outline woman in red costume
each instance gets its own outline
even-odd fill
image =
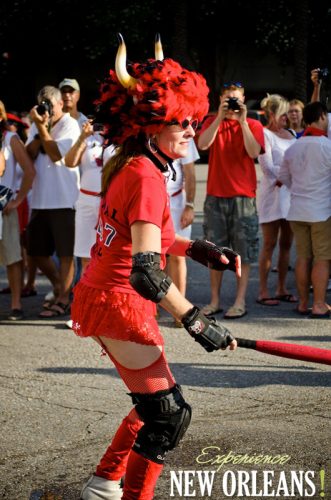
[[[115,66],[116,72],[110,71],[109,76],[102,85],[98,105],[98,119],[106,124],[109,140],[118,147],[115,154],[103,169],[101,201],[96,243],[92,248],[90,264],[75,289],[72,310],[73,328],[76,334],[83,337],[92,337],[105,349],[130,392],[134,407],[122,422],[93,475],[80,493],[83,500],[152,499],[157,480],[162,470],[166,453],[175,447],[183,436],[191,420],[191,408],[186,402],[169,368],[164,353],[164,341],[155,319],[155,304],[158,303],[174,316],[180,318],[189,334],[208,351],[236,347],[236,342],[228,330],[214,320],[206,317],[181,294],[164,271],[166,253],[190,257],[209,267],[222,270],[230,269],[240,274],[240,257],[229,249],[217,247],[206,241],[191,241],[175,236],[171,219],[165,182],[171,170],[171,160],[186,156],[189,141],[194,135],[196,126],[208,111],[208,89],[202,76],[186,70],[173,60],[163,58],[159,40],[156,46],[156,58],[145,63],[131,65],[128,73],[126,66],[126,48],[121,36]],[[121,481],[125,475],[124,486]]]

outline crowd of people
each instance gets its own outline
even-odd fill
[[[53,290],[41,306],[40,317],[44,319],[72,315],[70,326],[78,336],[93,338],[109,356],[129,390],[134,407],[124,419],[92,476],[84,487],[81,496],[85,500],[151,498],[167,452],[176,446],[186,431],[191,419],[191,410],[170,370],[164,353],[163,338],[157,323],[157,305],[161,306],[173,316],[175,326],[184,328],[207,351],[229,348],[234,351],[237,343],[229,331],[213,318],[222,311],[220,296],[223,273],[227,268],[235,272],[237,284],[233,305],[225,312],[224,319],[239,319],[247,314],[246,299],[251,265],[259,261],[259,294],[255,301],[262,306],[277,306],[282,301],[295,304],[296,313],[313,318],[330,318],[330,308],[326,300],[331,258],[331,122],[326,106],[319,101],[320,82],[318,69],[312,71],[313,93],[312,102],[306,105],[296,99],[290,101],[277,94],[268,95],[260,103],[268,124],[264,127],[259,121],[248,118],[243,84],[235,80],[222,85],[217,113],[203,121],[197,143],[200,150],[210,150],[203,227],[205,239],[191,241],[191,226],[194,219],[195,179],[194,163],[200,157],[193,138],[208,109],[208,89],[203,76],[187,71],[172,59],[163,59],[162,51],[157,44],[155,60],[131,65],[130,75],[126,68],[126,47],[121,39],[115,66],[101,87],[97,110],[98,123],[78,111],[80,88],[76,79],[66,78],[56,87],[48,85],[39,90],[37,105],[23,118],[7,112],[0,102],[1,138],[0,169],[2,187],[9,189],[0,211],[0,263],[7,268],[9,287],[1,291],[11,293],[11,312],[7,318],[14,321],[24,318],[21,297],[35,295],[35,278],[37,269],[48,278]],[[189,257],[210,269],[211,300],[201,310],[185,298],[187,274],[186,261]],[[296,280],[298,297],[287,290],[286,279],[293,236],[296,244]],[[275,293],[270,293],[268,278],[276,245],[280,247],[277,266],[278,278]],[[257,179],[255,162],[257,158],[262,170],[260,196],[256,204]],[[313,303],[309,308],[309,288],[313,287]],[[259,223],[262,230],[262,244],[259,249]],[[29,276],[25,284],[25,268]]]
[[[8,284],[0,293],[11,293],[11,311],[7,319],[23,319],[22,298],[37,294],[35,283],[37,269],[49,279],[53,289],[41,306],[40,317],[49,318],[70,314],[71,289],[89,263],[91,249],[95,241],[100,198],[102,168],[115,152],[115,147],[106,140],[103,123],[95,123],[77,109],[81,89],[76,79],[65,78],[57,87],[46,86],[38,93],[38,104],[28,113],[7,113],[2,102],[0,112],[2,143],[1,153],[5,159],[1,183],[15,193],[1,214],[2,237],[0,241],[1,264],[7,268]],[[185,237],[190,237],[194,213],[195,181],[195,162],[200,158],[196,145],[202,150],[209,149],[209,163],[203,227],[205,238],[221,246],[230,246],[242,256],[242,275],[237,280],[237,291],[233,304],[224,314],[224,319],[237,319],[247,314],[245,300],[249,279],[250,264],[259,262],[259,291],[256,303],[266,306],[277,306],[281,300],[298,304],[295,310],[300,313],[328,316],[329,308],[324,297],[322,305],[314,299],[312,309],[300,297],[300,256],[298,256],[296,275],[299,298],[287,290],[286,281],[294,232],[288,216],[291,204],[291,188],[278,177],[286,152],[301,137],[306,137],[308,124],[303,117],[305,106],[298,98],[290,101],[278,94],[268,95],[260,103],[267,123],[264,128],[259,121],[247,118],[243,83],[229,82],[222,86],[218,112],[204,121],[197,140],[190,139],[187,157],[173,161],[173,172],[167,183],[172,217],[176,233]],[[212,316],[222,312],[220,293],[222,281],[222,272],[210,270],[211,301],[202,308],[205,315]],[[168,256],[167,269],[179,290],[185,295],[187,272],[185,256]],[[277,244],[279,248],[277,265],[273,270],[279,274],[275,293],[269,293],[268,276],[272,268],[272,257]],[[317,69],[311,72],[313,87],[312,102],[319,102],[321,82]],[[256,198],[257,184],[255,162],[257,158],[263,172],[257,203]],[[312,276],[305,278],[309,286],[315,288]],[[262,238],[259,252],[258,231],[260,223]],[[174,318],[174,326],[182,327],[180,318]],[[329,122],[326,134],[330,134],[331,126]],[[309,195],[319,197],[318,192]],[[326,206],[326,216],[330,207]]]

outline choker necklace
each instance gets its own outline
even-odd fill
[[[168,163],[164,164],[146,147],[144,149],[144,153],[155,165],[162,173],[167,173],[170,169],[172,173],[172,180],[176,181],[176,172],[173,166],[173,159],[172,159],[166,155],[156,146],[157,152],[160,156],[164,158],[167,162]]]

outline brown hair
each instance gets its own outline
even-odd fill
[[[106,163],[103,168],[102,173],[102,178],[101,197],[104,197],[106,195],[110,182],[117,172],[130,163],[132,159],[142,155],[144,147],[145,140],[145,136],[139,136],[138,138],[130,137],[121,145],[116,149],[115,155],[110,158]]]

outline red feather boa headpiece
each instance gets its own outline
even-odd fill
[[[160,131],[166,122],[176,120],[180,122],[189,117],[201,121],[208,112],[208,88],[205,80],[200,74],[186,70],[178,63],[171,59],[157,60],[150,59],[145,63],[135,63],[128,67],[128,72],[138,81],[134,89],[124,88],[119,81],[114,71],[110,70],[109,75],[101,85],[99,99],[95,102],[97,111],[97,120],[103,122],[106,126],[107,132],[106,134],[111,142],[117,145],[121,144],[130,136],[136,137],[140,134],[152,135]]]

